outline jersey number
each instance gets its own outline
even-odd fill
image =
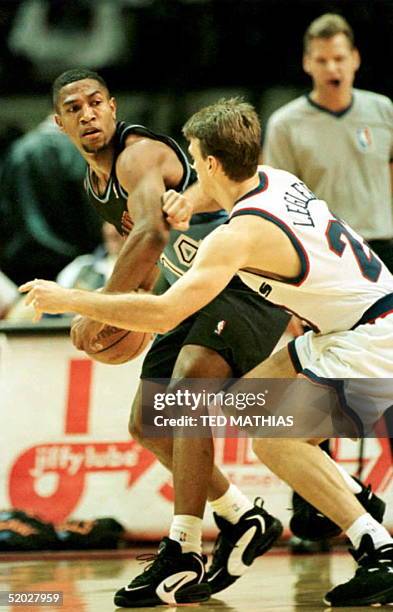
[[[382,267],[380,260],[376,257],[372,251],[368,254],[365,250],[363,244],[353,236],[343,223],[338,220],[330,220],[326,233],[330,249],[339,256],[341,257],[347,246],[347,242],[342,240],[343,234],[347,239],[363,276],[373,283],[378,280]]]

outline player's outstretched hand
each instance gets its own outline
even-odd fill
[[[179,193],[173,190],[167,190],[162,197],[162,209],[166,215],[166,219],[173,229],[176,229],[182,231],[186,231],[189,227],[189,222],[193,213],[193,207],[186,197]]]
[[[54,314],[58,314],[70,311],[70,295],[71,291],[60,286],[56,282],[37,279],[22,284],[19,288],[20,293],[27,293],[26,300],[26,305],[30,304],[34,307],[35,311],[34,321],[39,321],[43,313]]]

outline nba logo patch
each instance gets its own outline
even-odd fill
[[[370,128],[366,126],[367,127],[359,128],[356,131],[357,143],[359,149],[363,152],[364,152],[368,151],[371,147],[372,143],[372,139],[371,132]]]

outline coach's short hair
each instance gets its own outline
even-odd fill
[[[305,33],[303,41],[303,48],[305,53],[308,52],[310,43],[313,39],[320,38],[329,39],[336,35],[341,33],[345,35],[349,41],[352,48],[355,46],[353,30],[345,18],[338,14],[332,13],[326,13],[311,22]]]
[[[56,110],[57,106],[60,90],[65,86],[69,84],[80,80],[87,79],[92,79],[97,81],[105,88],[109,95],[109,90],[107,85],[105,81],[99,74],[92,70],[83,68],[74,68],[76,69],[71,69],[64,72],[57,77],[53,83],[52,88],[52,95],[53,105]]]

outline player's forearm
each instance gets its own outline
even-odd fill
[[[177,321],[165,307],[163,296],[156,296],[148,294],[121,294],[111,295],[81,290],[71,289],[63,299],[62,307],[76,313],[115,327],[137,331],[163,333],[176,326]]]
[[[154,230],[144,231],[139,231],[134,229],[132,235],[125,243],[119,255],[112,273],[103,290],[105,292],[117,292],[130,291],[138,288],[142,286],[145,287],[146,280],[150,277],[159,257],[167,242],[169,233]]]

